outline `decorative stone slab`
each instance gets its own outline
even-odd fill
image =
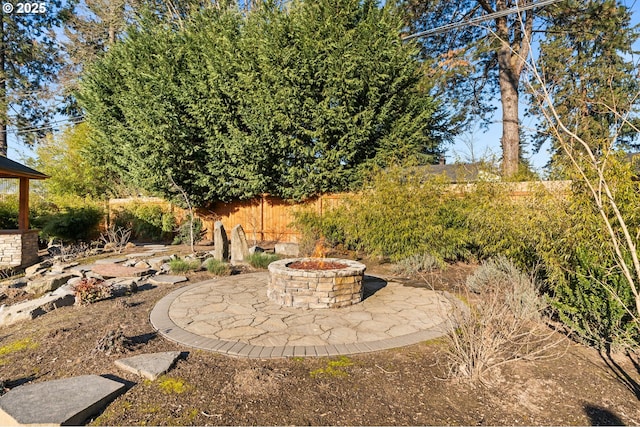
[[[101,276],[105,278],[124,277],[138,277],[150,273],[150,269],[146,268],[127,267],[117,264],[104,264],[93,266],[91,270],[92,272]]]
[[[125,385],[121,383],[95,375],[82,376],[25,385],[14,388],[0,398],[0,425],[80,425],[91,416],[97,413],[116,397],[124,391]]]
[[[243,263],[245,258],[248,256],[249,252],[248,243],[247,245],[246,235],[241,225],[236,225],[231,232],[230,259],[231,265],[236,264]]]
[[[171,256],[165,255],[167,256],[160,256],[152,258],[147,259],[147,263],[151,265],[151,267],[155,268],[159,268],[165,263],[171,260]]]
[[[163,275],[159,275],[149,279],[148,282],[154,285],[171,285],[183,282],[189,280],[185,276]]]
[[[168,250],[167,249],[166,245],[158,244],[151,244],[149,245],[143,245],[142,248],[146,250],[150,250],[155,251],[160,250],[160,251],[164,250]]]
[[[86,264],[82,265],[79,265],[70,269],[71,272],[80,274],[81,275],[91,270],[96,264]]]
[[[216,221],[214,225],[214,244],[215,246],[213,254],[215,259],[219,261],[227,261],[229,258],[229,241],[224,227],[222,221]]]
[[[296,243],[288,243],[276,243],[274,249],[275,253],[280,255],[298,257],[299,255],[299,245]]]
[[[123,257],[119,257],[117,258],[111,258],[96,260],[95,263],[100,265],[105,264],[114,264],[121,263],[127,261],[127,258]]]
[[[182,353],[178,351],[172,351],[168,352],[163,352],[148,354],[144,354],[128,358],[117,360],[113,363],[120,368],[153,381],[171,369]]]
[[[150,252],[143,252],[126,254],[127,259],[142,258],[147,258],[147,257],[155,255],[155,252],[154,252],[148,251]]]

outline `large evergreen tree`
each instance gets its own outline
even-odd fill
[[[572,0],[550,8],[550,21],[545,37],[541,42],[538,63],[546,91],[553,101],[561,121],[581,139],[588,142],[595,153],[602,153],[602,147],[610,147],[613,139],[618,148],[629,148],[635,145],[636,131],[621,120],[629,114],[637,114],[637,108],[640,104],[638,97],[640,90],[636,67],[632,60],[633,46],[640,35],[637,28],[630,27],[631,14],[628,9],[614,0],[591,0],[585,4]],[[557,119],[552,117],[548,120],[541,120],[535,140],[538,147],[547,141],[551,141],[552,164],[560,174],[565,155],[554,139],[550,126],[557,126]],[[542,110],[533,108],[531,112],[539,114]],[[532,106],[538,105],[538,99],[533,98]],[[542,88],[538,86],[535,93],[539,95]],[[580,146],[574,146],[570,150],[581,150]]]
[[[156,16],[148,16],[100,60],[83,79],[81,97],[89,119],[97,131],[93,154],[129,181],[153,192],[172,194],[171,180],[187,191],[198,205],[211,200],[252,197],[263,192],[299,199],[329,191],[343,191],[356,187],[372,165],[384,165],[404,157],[427,163],[438,153],[443,139],[447,138],[445,120],[435,101],[422,91],[415,45],[400,42],[399,33],[401,23],[389,6],[380,9],[374,1],[344,0],[293,1],[284,8],[268,0],[246,12],[235,6],[207,9],[184,20],[180,26],[160,21]]]
[[[61,5],[59,0],[38,3],[20,3],[24,8],[28,7],[30,13],[19,13],[27,11],[18,9],[19,5],[9,13],[6,9],[0,18],[0,155],[7,156],[7,127],[11,125],[18,127],[20,137],[29,144],[46,134],[46,124],[55,112],[51,87],[57,79],[57,74],[62,65],[59,46],[55,31],[69,16],[69,10]]]

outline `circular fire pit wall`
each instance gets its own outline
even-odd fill
[[[285,259],[273,262],[269,265],[270,279],[267,292],[268,298],[277,303],[284,306],[313,309],[320,308],[332,308],[343,307],[358,303],[363,299],[363,277],[366,265],[352,260],[329,258],[325,259],[309,258],[298,258],[296,259]],[[289,265],[309,262],[322,262],[327,268],[336,265],[342,268],[309,270],[305,269],[290,268]]]

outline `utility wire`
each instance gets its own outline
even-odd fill
[[[426,37],[445,32],[457,28],[465,26],[474,25],[481,22],[509,15],[510,14],[519,13],[531,9],[547,6],[565,0],[543,0],[536,3],[522,6],[518,6],[478,17],[456,23],[452,23],[432,29],[419,32],[402,38],[403,42],[404,41],[420,37]]]

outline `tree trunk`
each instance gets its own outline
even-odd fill
[[[520,144],[518,100],[519,102],[518,85],[518,78],[513,73],[509,66],[510,58],[510,48],[507,43],[505,54],[505,47],[501,48],[498,54],[499,60],[499,80],[501,97],[503,129],[501,143],[503,156],[502,163],[502,171],[505,178],[511,177],[517,173],[519,164],[519,150]]]
[[[4,17],[0,15],[0,156],[7,157],[7,150],[8,146],[7,141],[7,134],[8,110],[7,103],[6,82],[7,78],[5,61],[6,61],[5,49],[6,49],[4,29]]]

